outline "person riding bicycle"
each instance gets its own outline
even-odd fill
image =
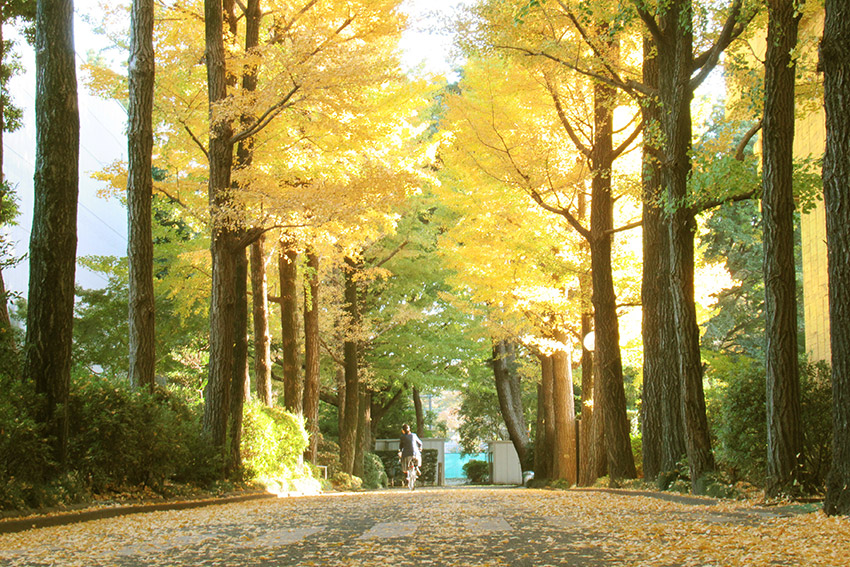
[[[399,448],[399,452],[401,459],[402,470],[406,473],[412,459],[414,460],[417,471],[417,475],[421,474],[420,468],[422,462],[421,453],[423,446],[421,439],[414,433],[411,432],[408,424],[402,425],[402,434],[400,438]]]

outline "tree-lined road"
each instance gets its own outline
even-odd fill
[[[739,504],[683,499],[679,502],[642,495],[579,490],[566,492],[520,489],[456,488],[389,491],[261,500],[187,510],[139,514],[0,536],[0,565],[103,565],[130,566],[155,565],[334,566],[409,565],[471,566],[722,565],[839,565],[850,553],[850,522],[843,518],[825,520],[821,514],[789,515]]]

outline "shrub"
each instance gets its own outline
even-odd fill
[[[243,424],[242,447],[243,466],[246,479],[251,480],[263,478],[293,478],[303,476],[300,464],[302,455],[308,444],[308,435],[304,427],[303,419],[295,416],[278,407],[268,407],[258,402],[246,403]]]
[[[711,377],[719,382],[708,401],[709,415],[717,441],[718,464],[729,474],[731,484],[743,479],[757,485],[763,485],[766,467],[767,437],[765,380],[763,364],[756,360],[741,356],[715,356],[711,362]],[[832,420],[831,415],[831,388],[829,368],[825,363],[800,363],[801,418],[804,439],[803,454],[804,458],[802,476],[805,491],[822,491],[831,461]]]
[[[334,474],[330,479],[332,487],[337,490],[359,490],[362,485],[362,480],[358,477],[357,477],[341,471]]]
[[[364,455],[364,466],[363,487],[373,489],[383,487],[387,487],[388,483],[388,478],[383,465],[381,458],[377,455],[373,453],[368,453]]]
[[[99,376],[78,376],[73,378],[69,401],[69,462],[95,492],[130,485],[144,484],[158,490],[179,472],[193,480],[198,477],[196,473],[189,473],[190,468],[208,472],[211,455],[200,446],[200,416],[176,396],[162,390],[154,395],[138,390],[132,390],[125,384],[117,384]]]
[[[40,481],[51,466],[49,446],[43,439],[43,428],[34,420],[33,411],[37,404],[37,398],[30,383],[23,383],[19,380],[0,374],[0,389],[4,393],[0,398],[0,509],[17,509],[41,505],[40,498],[36,493],[33,486]]]
[[[471,460],[463,465],[462,470],[471,483],[476,484],[485,484],[490,482],[490,467],[488,461],[478,460]]]

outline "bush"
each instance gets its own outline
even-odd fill
[[[490,482],[490,466],[487,461],[479,460],[471,460],[463,465],[462,469],[465,475],[472,484],[486,484]]]
[[[126,486],[145,485],[160,491],[166,481],[179,476],[188,481],[207,480],[213,477],[216,469],[215,454],[201,444],[200,405],[190,406],[176,394],[164,390],[152,395],[144,391],[131,389],[125,384],[117,384],[99,376],[78,376],[73,379],[69,400],[69,462],[94,491],[99,492]]]
[[[756,485],[763,486],[766,467],[767,437],[765,378],[763,364],[756,360],[741,356],[715,356],[711,362],[711,377],[719,382],[708,401],[709,417],[717,439],[716,452],[719,464],[729,476],[730,483],[744,480]],[[832,413],[832,399],[829,367],[824,363],[800,362],[801,418],[804,436],[802,475],[805,491],[822,492],[831,461]]]
[[[373,489],[382,487],[386,488],[388,484],[388,478],[383,465],[381,458],[377,455],[373,453],[368,453],[364,455],[364,468],[363,487]]]
[[[347,490],[351,491],[360,489],[362,485],[362,480],[358,477],[357,477],[341,471],[334,474],[330,479],[332,487],[337,490]]]
[[[246,479],[294,478],[304,476],[300,465],[303,452],[307,447],[309,438],[302,419],[293,415],[278,407],[268,407],[258,402],[246,404],[243,421],[242,450],[243,468]]]
[[[37,404],[37,399],[31,384],[0,374],[0,389],[4,393],[0,398],[0,509],[18,509],[42,505],[42,497],[35,491],[35,486],[52,466],[48,444],[44,442],[42,426],[35,421],[33,411]]]

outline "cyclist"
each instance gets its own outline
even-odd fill
[[[399,452],[401,459],[402,470],[406,473],[411,460],[414,460],[417,471],[417,475],[421,475],[420,467],[422,462],[421,455],[423,444],[421,440],[416,434],[411,432],[408,424],[402,425],[402,433],[399,444]]]

